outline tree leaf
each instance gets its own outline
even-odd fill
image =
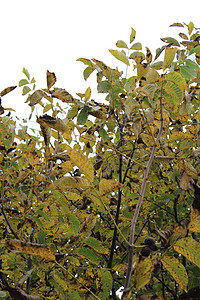
[[[200,233],[200,216],[199,216],[193,220],[189,223],[188,228],[190,232],[196,232]]]
[[[71,102],[73,101],[73,97],[64,89],[60,88],[59,89],[55,89],[52,94],[52,97],[57,98],[63,102],[66,103]]]
[[[2,97],[6,95],[8,93],[14,90],[17,86],[12,86],[10,87],[9,87],[5,89],[2,91],[1,90],[0,96]]]
[[[102,81],[98,84],[97,89],[99,93],[104,93],[108,92],[111,88],[111,83],[109,81],[105,80],[106,81]]]
[[[119,183],[118,181],[103,179],[101,179],[99,185],[99,191],[101,195],[104,195],[115,190],[123,187],[123,184]]]
[[[28,98],[29,104],[29,106],[33,106],[39,103],[44,96],[44,92],[40,90],[35,91],[32,95],[31,94]]]
[[[200,45],[198,46],[197,46],[194,48],[190,50],[189,55],[191,55],[200,51]]]
[[[142,50],[142,44],[139,42],[135,43],[131,46],[130,50],[131,49],[132,50]]]
[[[48,187],[51,189],[52,188],[56,189],[57,188],[61,189],[63,191],[69,191],[70,189],[79,188],[87,188],[91,186],[91,184],[85,177],[73,176],[75,177],[69,176],[63,176],[62,178],[58,179]]]
[[[84,242],[87,246],[91,248],[97,252],[101,254],[108,254],[109,250],[108,252],[108,249],[104,248],[101,242],[102,241],[100,241],[95,238],[91,237],[87,237],[84,241]]]
[[[25,79],[21,79],[19,82],[19,86],[23,86],[24,85],[29,84],[29,81]]]
[[[91,89],[89,86],[85,92],[85,102],[86,102],[90,99],[91,95]]]
[[[188,24],[188,28],[189,36],[191,34],[194,28],[194,24],[195,23],[191,22]]]
[[[182,289],[187,292],[188,278],[187,272],[185,268],[180,262],[178,259],[172,256],[164,256],[161,260],[164,266],[174,279],[179,285],[180,287],[180,289]]]
[[[24,86],[23,89],[22,95],[25,95],[31,91],[30,87],[26,86]]]
[[[95,69],[94,67],[88,66],[83,72],[84,79],[87,80],[88,78]]]
[[[127,48],[128,50],[128,48],[127,44],[123,41],[122,40],[118,40],[116,44],[117,47],[120,48]]]
[[[138,291],[143,287],[150,282],[151,277],[151,273],[153,269],[153,264],[151,259],[150,258],[147,258],[143,259],[139,262],[136,265],[135,274],[135,278],[136,290]]]
[[[183,33],[179,33],[179,36],[185,40],[188,40],[188,36],[187,35]]]
[[[94,169],[93,165],[90,160],[89,160],[87,156],[83,155],[82,153],[71,148],[70,146],[66,145],[67,154],[68,154],[71,160],[74,164],[74,165],[78,167],[83,174],[85,175],[86,179],[87,179],[92,183],[94,179]]]
[[[11,248],[20,252],[26,253],[34,256],[38,256],[46,260],[53,261],[55,260],[55,256],[53,251],[49,246],[45,244],[41,244],[26,242],[24,242],[20,240],[11,240],[7,239],[6,242]]]
[[[64,121],[59,118],[54,118],[46,114],[45,115],[38,117],[37,120],[38,123],[43,126],[49,126],[49,127],[61,132],[65,132],[65,131],[67,132],[68,131],[68,127],[65,123]]]
[[[174,249],[179,253],[186,257],[187,259],[200,268],[200,258],[199,254],[200,252],[200,243],[199,243],[192,238],[188,237],[186,238],[185,238],[178,240],[174,246]]]
[[[127,65],[129,66],[130,65],[129,62],[128,57],[124,54],[125,53],[117,50],[114,50],[110,49],[109,52],[117,59],[121,61]]]
[[[175,39],[170,37],[164,37],[166,38],[161,38],[162,41],[168,43],[169,43],[175,46],[180,46],[179,42]]]
[[[131,29],[130,42],[131,44],[134,40],[136,35],[136,31],[132,28]]]
[[[83,108],[79,113],[77,117],[77,123],[80,125],[84,125],[86,123],[88,116],[89,107],[85,106]]]
[[[89,260],[90,262],[96,265],[98,265],[99,261],[98,257],[95,252],[91,249],[87,248],[79,248],[77,252],[77,253],[81,258]]]
[[[92,67],[95,65],[91,62],[91,60],[83,58],[80,58],[76,60],[84,63],[84,64]]]
[[[177,49],[178,48],[175,47],[171,48],[165,48],[165,54],[163,64],[163,70],[167,70],[166,69],[171,67],[171,63],[173,62]]]
[[[27,79],[30,80],[30,75],[27,69],[25,68],[24,67],[22,72],[27,76],[25,77],[29,78]]]
[[[50,73],[47,69],[47,88],[50,90],[51,87],[55,84],[56,80],[56,78],[55,73],[51,72]]]
[[[185,26],[181,23],[177,23],[179,22],[175,23],[174,23],[169,26],[171,27],[183,27]]]

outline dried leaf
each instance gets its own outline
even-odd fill
[[[50,116],[46,114],[37,118],[37,121],[40,125],[46,127],[44,126],[49,126],[49,127],[61,132],[64,132],[68,130],[68,126],[66,125],[64,121],[59,118],[55,118]]]
[[[73,99],[72,95],[71,95],[64,89],[60,88],[58,89],[54,89],[54,91],[52,93],[52,97],[57,98],[63,102],[68,103],[73,101]]]
[[[47,88],[50,90],[51,87],[55,84],[56,80],[56,78],[55,73],[51,72],[50,73],[47,69]]]
[[[33,106],[41,101],[41,100],[45,95],[45,93],[43,91],[39,90],[36,91],[31,95],[28,97],[28,101],[30,101],[29,104],[29,106]]]
[[[10,87],[9,87],[5,89],[2,91],[1,90],[0,96],[2,97],[16,88],[18,86],[12,86]]]

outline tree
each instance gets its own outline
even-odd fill
[[[129,45],[120,39],[116,44],[118,50],[109,50],[112,55],[133,70],[131,77],[127,78],[118,69],[114,69],[96,59],[78,58],[86,67],[83,73],[85,81],[93,72],[97,73],[97,91],[106,95],[104,103],[91,99],[91,87],[74,97],[63,88],[55,88],[56,78],[55,73],[47,71],[47,88],[36,89],[35,79],[30,77],[29,72],[24,68],[25,79],[20,80],[19,86],[23,87],[23,94],[28,96],[26,101],[31,108],[31,118],[36,107],[42,107],[44,113],[36,118],[40,128],[39,133],[24,125],[20,129],[16,128],[16,121],[9,115],[4,113],[4,101],[1,105],[0,139],[1,187],[1,250],[0,281],[2,298],[23,299],[123,299],[184,299],[193,293],[198,295],[200,283],[200,235],[200,186],[199,181],[200,131],[199,96],[200,74],[200,32],[191,21],[189,25],[177,23],[170,25],[179,27],[187,33],[179,33],[179,41],[169,36],[161,40],[166,44],[157,50],[154,59],[149,48],[142,52],[142,44],[135,41],[136,31],[131,29]],[[11,87],[1,91],[1,97],[16,88]]]

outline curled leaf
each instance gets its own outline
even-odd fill
[[[56,80],[56,78],[55,73],[51,72],[50,73],[47,69],[47,88],[49,89],[55,84]]]

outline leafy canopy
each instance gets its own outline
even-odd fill
[[[131,29],[130,40],[126,42],[119,40],[116,44],[117,49],[109,49],[112,55],[133,71],[128,78],[121,72],[96,59],[78,58],[85,66],[83,74],[85,80],[95,72],[97,79],[97,96],[93,99],[91,87],[73,97],[65,88],[56,88],[56,77],[53,72],[47,71],[47,88],[37,89],[35,79],[30,76],[28,70],[23,69],[24,78],[18,83],[31,109],[30,118],[34,119],[36,106],[43,113],[36,118],[39,131],[31,129],[25,124],[19,125],[10,113],[6,114],[6,94],[16,87],[10,87],[1,91],[0,115],[0,145],[1,209],[0,224],[1,254],[0,275],[1,297],[7,299],[103,299],[117,299],[123,290],[122,299],[143,299],[150,296],[159,299],[177,299],[178,295],[200,286],[200,243],[200,184],[199,180],[200,132],[199,88],[200,84],[200,33],[191,22],[187,24],[175,23],[170,26],[179,26],[184,32],[180,33],[178,39],[167,37],[161,39],[164,44],[153,55],[148,47],[143,50],[142,44],[136,40],[136,31]],[[104,103],[98,102],[98,92],[105,95]]]

